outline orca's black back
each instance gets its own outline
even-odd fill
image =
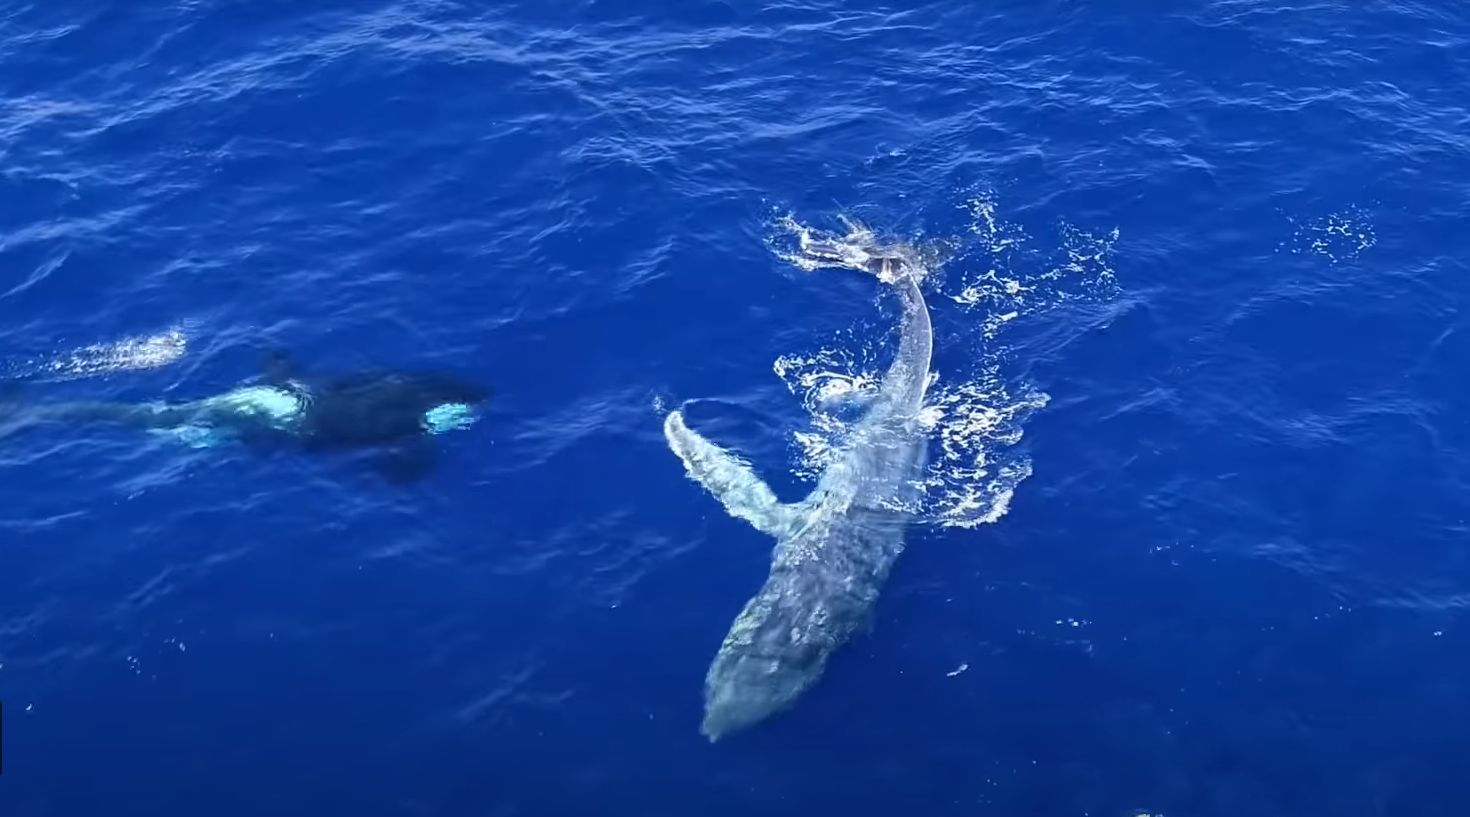
[[[356,375],[323,384],[313,389],[302,427],[303,444],[313,448],[360,447],[393,443],[424,434],[424,413],[435,406],[447,403],[479,404],[487,397],[485,389],[445,376],[396,373]]]

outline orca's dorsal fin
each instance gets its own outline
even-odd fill
[[[299,370],[294,360],[285,349],[270,349],[265,353],[262,366],[262,374],[264,381],[268,384],[279,385],[298,378]]]
[[[685,423],[681,412],[676,410],[668,415],[664,424],[665,437],[674,453],[683,461],[689,476],[699,483],[718,499],[732,516],[745,520],[761,531],[779,539],[789,536],[801,525],[802,507],[781,503],[767,484],[759,478],[745,462],[692,430]]]

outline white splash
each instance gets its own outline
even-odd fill
[[[1007,511],[1016,487],[1033,473],[1029,458],[1014,448],[1022,439],[1022,423],[1032,412],[1044,407],[1050,399],[1046,394],[1027,387],[1011,390],[1000,376],[998,366],[992,365],[971,379],[931,390],[928,402],[940,448],[925,485],[929,515],[944,524],[959,527],[971,527],[999,520]]]
[[[1110,264],[1112,248],[1120,236],[1117,228],[1098,234],[1066,223],[1060,225],[1060,246],[1036,250],[1028,233],[998,217],[995,196],[982,191],[960,206],[972,216],[969,230],[978,240],[950,263],[954,291],[942,293],[968,312],[981,314],[981,334],[986,341],[994,340],[1009,322],[1053,308],[1062,303],[1084,298],[1111,297],[1117,284]]]
[[[923,493],[920,505],[913,510],[925,521],[951,527],[971,527],[995,521],[1005,514],[1015,488],[1031,474],[1030,460],[1014,446],[1022,439],[1022,425],[1027,415],[1047,404],[1047,395],[1028,387],[1010,388],[1000,376],[998,366],[992,365],[953,384],[941,381],[932,386],[920,421],[938,442],[921,483]],[[843,350],[827,348],[810,355],[787,355],[779,358],[773,368],[803,405],[811,421],[810,427],[793,432],[797,476],[814,480],[832,461],[861,417],[861,411],[846,411],[825,399],[835,383],[854,390],[876,382],[880,372],[854,365],[857,361]]]
[[[848,410],[859,402],[836,399],[838,395],[865,395],[876,389],[882,370],[863,354],[865,347],[855,354],[844,348],[826,348],[807,355],[782,355],[773,363],[773,370],[801,402],[812,422],[812,429],[795,431],[793,438],[799,453],[795,471],[803,478],[814,479],[830,464],[835,453],[840,450],[853,424],[860,419],[860,414]]]

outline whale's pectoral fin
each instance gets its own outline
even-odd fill
[[[681,412],[675,411],[668,415],[664,424],[665,436],[671,448],[682,460],[689,475],[713,494],[732,516],[745,520],[761,531],[776,537],[788,535],[799,523],[800,512],[797,508],[779,502],[770,487],[759,478],[745,462],[690,429],[685,423]]]

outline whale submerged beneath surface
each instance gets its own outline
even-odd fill
[[[903,547],[905,530],[919,499],[920,481],[927,464],[927,437],[919,418],[930,376],[933,338],[929,314],[920,286],[925,267],[913,248],[851,243],[857,231],[845,241],[813,240],[803,232],[800,251],[806,264],[868,270],[893,287],[902,306],[898,350],[860,421],[855,424],[809,496],[797,503],[783,504],[746,463],[689,428],[680,410],[671,411],[664,423],[666,441],[683,462],[689,475],[712,493],[730,513],[777,539],[768,580],[735,619],[707,673],[702,731],[711,741],[756,723],[788,707],[820,677],[830,656],[867,622],[881,588]]]

